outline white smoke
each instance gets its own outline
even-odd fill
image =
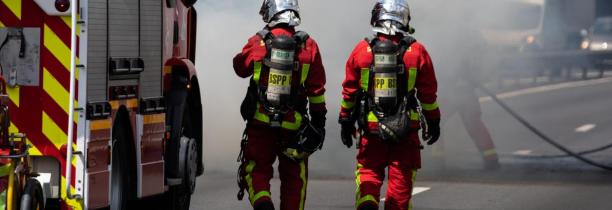
[[[204,114],[205,162],[208,170],[236,170],[235,158],[239,150],[239,142],[244,126],[239,113],[239,108],[248,84],[248,80],[237,77],[232,69],[232,57],[241,50],[247,40],[265,25],[258,14],[262,1],[228,0],[219,1],[201,0],[195,5],[199,15],[198,22],[197,65],[203,94]],[[355,149],[348,150],[340,143],[337,119],[339,108],[341,82],[344,78],[345,62],[356,43],[372,34],[369,22],[374,0],[309,0],[300,2],[302,23],[297,29],[306,31],[318,42],[327,74],[327,104],[328,108],[327,139],[324,150],[315,154],[310,163],[312,175],[334,175],[351,176],[354,167]],[[439,75],[445,75],[454,70],[452,57],[458,58],[470,53],[469,42],[482,39],[472,39],[467,27],[474,27],[474,23],[485,21],[503,25],[504,21],[495,15],[498,11],[484,6],[476,1],[443,0],[410,0],[413,20],[412,24],[416,29],[415,37],[428,48]]]

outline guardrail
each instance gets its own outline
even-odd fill
[[[504,84],[503,81],[510,80],[532,79],[533,83],[537,82],[538,78],[543,76],[554,77],[564,80],[569,80],[576,79],[576,75],[580,75],[578,79],[588,79],[591,71],[599,72],[598,77],[603,77],[606,70],[612,69],[612,50],[606,51],[591,51],[569,50],[567,51],[533,52],[527,52],[502,55],[498,63],[499,69],[499,85]]]

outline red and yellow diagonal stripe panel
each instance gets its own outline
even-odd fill
[[[46,145],[51,146],[58,150],[66,143],[68,126],[67,124],[68,118],[70,96],[69,92],[70,78],[70,22],[65,21],[65,18],[55,17],[46,17],[43,29],[43,51],[46,51],[43,56],[42,71],[42,100],[44,105],[42,108],[41,118],[42,134],[47,140]],[[74,209],[82,209],[82,203],[66,199],[66,203]],[[72,167],[75,167],[75,160],[71,160]],[[62,191],[62,199],[67,197]],[[62,183],[66,182],[65,177],[62,177]],[[76,129],[77,118],[74,119]],[[69,181],[74,183],[74,179]],[[77,103],[75,99],[75,107]],[[74,187],[70,190],[74,191]]]
[[[31,155],[41,155],[55,157],[60,163],[64,172],[67,165],[75,171],[75,159],[68,164],[61,150],[67,139],[69,103],[70,67],[70,35],[71,27],[70,16],[59,17],[46,15],[32,0],[0,0],[0,27],[39,27],[41,35],[40,64],[40,84],[36,86],[24,86],[12,88],[7,88],[10,100],[11,118],[11,132],[20,132],[26,134],[28,143],[32,146],[30,150]],[[64,191],[60,190],[64,201],[63,205],[68,206],[76,210],[83,208],[82,202],[67,199]],[[66,180],[62,175],[62,187]],[[76,130],[77,119],[74,120]],[[73,185],[75,180],[69,180]]]

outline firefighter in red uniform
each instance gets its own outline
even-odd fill
[[[239,171],[239,184],[241,189],[238,197],[242,200],[243,190],[247,190],[251,205],[257,210],[274,210],[270,190],[270,180],[273,176],[273,164],[278,156],[281,185],[281,210],[303,210],[306,196],[308,156],[317,150],[321,149],[325,131],[326,111],[324,94],[326,79],[320,53],[316,42],[304,32],[296,31],[294,27],[300,24],[299,8],[297,0],[264,0],[260,13],[267,24],[264,29],[249,39],[242,52],[235,56],[233,63],[236,74],[242,78],[251,77],[249,89],[241,108],[242,117],[248,122],[242,145],[241,165]]]
[[[450,65],[446,67],[453,70],[447,75],[439,78],[447,88],[441,87],[440,97],[445,114],[441,124],[443,128],[451,117],[456,115],[460,116],[465,129],[477,147],[483,160],[485,170],[495,170],[500,168],[499,159],[492,136],[482,118],[482,112],[479,98],[476,93],[477,85],[485,74],[483,70],[490,66],[490,60],[494,60],[486,56],[491,54],[484,38],[481,33],[472,26],[465,25],[460,27],[463,32],[461,35],[453,35],[446,41],[452,41],[456,47],[452,50],[447,51],[442,57]],[[435,145],[432,151],[433,161],[444,167],[444,158],[445,148],[443,143]],[[455,55],[464,49],[470,49],[470,54],[461,56]],[[445,139],[444,134],[441,139]]]
[[[350,148],[353,143],[353,137],[356,133],[355,122],[359,125],[359,136],[356,177],[357,188],[356,205],[357,210],[367,210],[378,209],[381,188],[385,175],[385,169],[388,168],[388,187],[385,203],[385,210],[405,210],[411,208],[410,198],[417,169],[421,168],[420,157],[421,145],[418,134],[421,117],[426,119],[425,139],[430,146],[438,140],[440,131],[440,113],[436,101],[437,83],[431,59],[424,47],[408,34],[415,32],[409,25],[410,17],[409,6],[405,0],[378,0],[373,10],[371,23],[376,35],[359,43],[350,56],[346,65],[346,78],[343,84],[343,98],[339,121],[342,127],[341,135],[343,143]]]

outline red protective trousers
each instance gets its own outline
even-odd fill
[[[420,168],[420,149],[419,138],[416,132],[412,132],[409,136],[397,144],[386,142],[374,135],[367,135],[362,137],[361,144],[357,157],[356,183],[358,188],[356,199],[356,207],[359,209],[367,205],[378,206],[381,188],[385,177],[385,169],[388,168],[388,187],[386,193],[385,210],[404,210],[411,209],[411,197],[414,180],[416,177],[417,169]]]
[[[249,125],[247,129],[248,141],[244,155],[247,161],[243,164],[244,179],[247,183],[247,188],[251,204],[255,206],[262,202],[271,202],[270,180],[273,178],[273,165],[278,156],[279,162],[279,172],[281,183],[281,210],[303,210],[306,197],[306,190],[308,177],[307,160],[295,161],[282,154],[282,149],[281,144],[283,140],[296,134],[293,132],[289,132],[278,129],[273,129],[266,126],[258,125]]]

